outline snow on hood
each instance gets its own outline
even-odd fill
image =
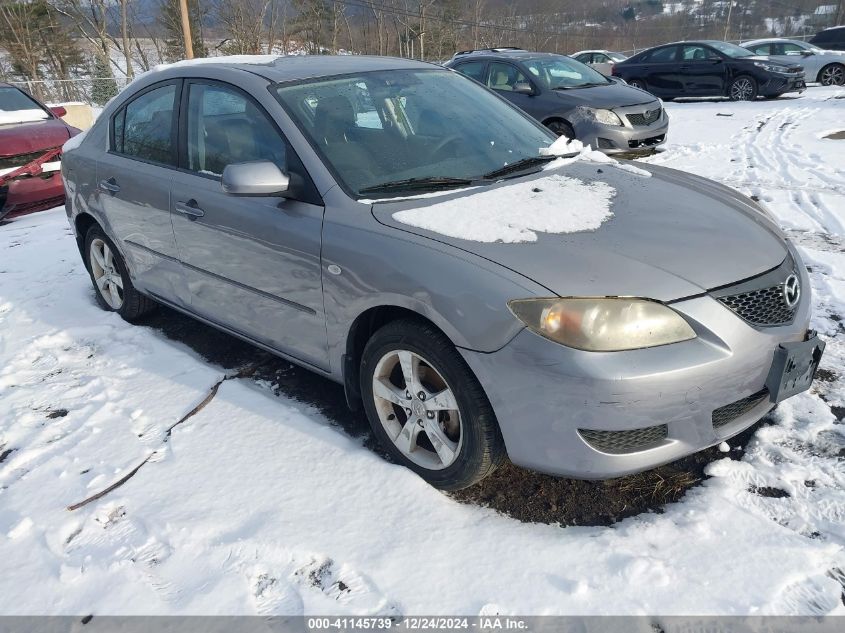
[[[16,124],[23,123],[35,122],[48,119],[49,115],[44,110],[38,109],[26,109],[22,110],[16,110],[10,111],[0,110],[0,125]]]
[[[84,130],[75,136],[71,137],[63,144],[62,148],[62,152],[66,153],[80,146],[82,142],[88,131],[89,130]]]
[[[585,160],[610,165],[618,169],[645,177],[651,177],[651,172],[627,163],[621,163],[609,156],[588,146],[584,146],[582,142],[576,139],[570,139],[565,136],[561,136],[549,146],[544,148],[539,148],[539,155],[544,156],[558,156],[559,159],[546,165],[544,169],[555,169],[578,160]]]
[[[537,232],[552,233],[569,233],[595,230],[612,217],[611,201],[617,191],[605,182],[586,183],[579,179],[553,173],[545,178],[508,185],[424,207],[396,212],[392,217],[398,222],[456,238],[480,242],[500,242],[509,243],[537,241]],[[576,199],[579,203],[573,207],[565,203]]]

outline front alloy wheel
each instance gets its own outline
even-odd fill
[[[362,352],[360,368],[360,391],[373,434],[393,460],[412,470],[433,486],[446,490],[458,490],[472,485],[493,472],[506,457],[504,442],[492,407],[483,389],[464,359],[447,337],[431,324],[416,318],[403,318],[386,324],[373,334]]]
[[[734,80],[730,85],[729,94],[730,99],[734,101],[748,101],[752,100],[756,97],[757,91],[756,84],[752,77],[742,76]]]
[[[433,470],[440,470],[452,465],[460,451],[462,435],[460,411],[452,390],[438,371],[422,356],[407,350],[388,351],[378,362],[372,380],[372,388],[379,419],[386,433],[398,450],[408,459],[421,467]]]

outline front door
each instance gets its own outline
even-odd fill
[[[190,291],[192,312],[316,367],[328,367],[327,341],[322,294],[320,254],[323,207],[299,161],[268,114],[249,95],[228,84],[202,80],[190,80],[185,83],[182,170],[174,175],[171,199],[175,236]],[[242,197],[226,194],[221,187],[221,175],[226,165],[268,159],[290,175],[294,188],[290,198],[278,196]]]
[[[114,114],[110,124],[109,152],[97,164],[97,196],[109,231],[123,253],[139,289],[177,304],[186,305],[189,300],[179,260],[170,217],[170,187],[176,164],[176,123],[180,94],[181,80],[155,84],[142,92]]]
[[[537,99],[531,94],[516,91],[517,85],[526,85],[534,87],[530,79],[518,68],[512,64],[501,62],[490,62],[488,73],[487,85],[515,105],[535,118],[542,119],[545,113],[541,111]]]
[[[681,73],[685,88],[685,94],[693,96],[722,95],[725,88],[724,84],[725,66],[721,57],[709,47],[697,45],[682,45],[681,50]]]

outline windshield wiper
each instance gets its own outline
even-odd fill
[[[446,177],[437,177],[413,178],[391,181],[359,189],[359,193],[384,193],[397,191],[420,190],[430,190],[445,189],[463,186],[471,185],[474,181],[464,178]]]
[[[540,156],[524,158],[513,163],[487,173],[482,176],[483,179],[495,179],[500,177],[527,169],[531,167],[552,161],[558,157],[551,155]]]

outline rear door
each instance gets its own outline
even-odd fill
[[[134,284],[141,290],[178,304],[187,305],[189,300],[179,260],[170,217],[170,188],[177,161],[177,117],[182,81],[174,80],[155,84],[140,92],[114,114],[110,122],[109,152],[97,163],[97,197],[112,236],[118,240],[118,244],[134,274]]]
[[[256,100],[235,86],[215,81],[186,79],[181,113],[180,170],[173,177],[171,200],[174,230],[191,297],[191,311],[240,334],[320,368],[327,368],[327,341],[322,295],[320,256],[323,205],[311,180],[272,118]],[[221,175],[226,165],[268,159],[290,176],[296,193],[290,198],[278,196],[242,197],[226,194],[221,188]]]
[[[658,96],[682,96],[685,88],[680,73],[680,64],[677,60],[678,46],[667,46],[665,47],[657,48],[646,54],[628,73],[631,79],[640,79],[645,81],[648,90]]]

